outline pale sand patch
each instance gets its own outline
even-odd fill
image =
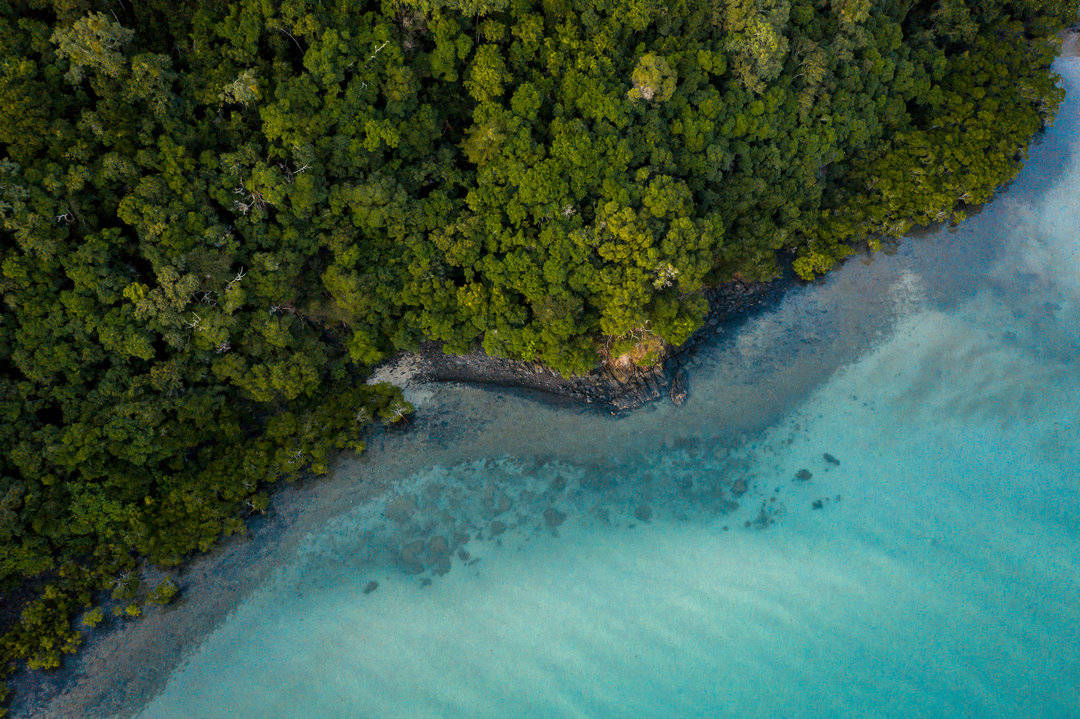
[[[409,353],[404,353],[377,366],[368,380],[368,384],[383,383],[388,383],[400,388],[405,399],[415,407],[421,406],[428,403],[433,396],[432,390],[424,387],[423,375],[425,367],[423,358],[415,354]]]

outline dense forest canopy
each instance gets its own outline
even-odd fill
[[[1062,95],[1050,70],[1057,32],[1076,18],[1077,0],[139,0],[0,0],[0,594],[10,600],[0,616],[0,667],[53,667],[80,643],[79,621],[94,624],[110,590],[123,616],[176,591],[169,583],[148,595],[132,577],[143,559],[168,567],[242,529],[244,516],[265,509],[267,482],[325,470],[335,449],[362,449],[362,432],[372,421],[397,421],[411,410],[394,388],[363,384],[372,364],[430,338],[457,352],[479,345],[490,354],[543,362],[565,373],[587,371],[602,353],[652,361],[658,346],[685,342],[704,317],[703,288],[729,280],[770,279],[790,264],[805,279],[824,272],[856,248],[901,235],[917,224],[957,220],[1017,173],[1028,140],[1051,120]]]

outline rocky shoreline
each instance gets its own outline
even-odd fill
[[[790,276],[770,281],[754,283],[730,282],[708,290],[709,311],[701,328],[682,346],[668,349],[663,360],[656,367],[635,369],[631,374],[617,373],[603,365],[585,375],[564,377],[539,362],[527,362],[489,356],[479,348],[465,355],[445,354],[437,342],[424,343],[416,352],[399,353],[379,367],[373,375],[372,381],[410,382],[414,381],[455,382],[513,387],[540,393],[550,399],[560,398],[608,409],[613,412],[628,411],[665,397],[679,403],[687,395],[680,371],[690,353],[704,340],[731,323],[739,321],[767,308],[796,282]]]

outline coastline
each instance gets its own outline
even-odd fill
[[[529,362],[489,356],[478,348],[465,355],[445,354],[437,342],[426,342],[415,352],[402,352],[377,366],[369,382],[389,382],[401,385],[419,382],[451,382],[526,390],[550,401],[564,400],[609,410],[614,413],[629,411],[666,397],[681,401],[678,397],[685,394],[680,377],[682,369],[694,349],[735,325],[775,305],[789,289],[799,285],[791,275],[765,282],[747,283],[735,281],[705,291],[709,309],[703,324],[683,345],[668,348],[659,364],[650,368],[637,368],[628,376],[619,376],[606,366],[600,366],[585,375],[565,377],[538,362]]]
[[[425,383],[457,383],[520,390],[547,402],[584,405],[615,414],[631,411],[667,397],[680,404],[685,397],[684,368],[696,349],[706,342],[713,341],[718,333],[733,330],[743,321],[774,306],[793,288],[805,284],[794,277],[787,261],[784,273],[776,279],[759,282],[730,281],[704,290],[709,309],[702,324],[684,344],[676,347],[667,346],[658,366],[648,368],[635,368],[629,376],[620,376],[601,364],[587,374],[564,377],[541,363],[490,356],[478,347],[463,355],[443,353],[439,342],[425,342],[414,352],[400,352],[376,366],[369,379],[369,383],[388,382],[404,388]],[[1062,32],[1059,59],[1080,58],[1080,27],[1080,23]],[[940,225],[913,228],[900,242],[907,242],[940,229]],[[858,252],[839,263],[844,264],[866,253]],[[1041,133],[1030,139],[1029,147],[1041,141]],[[985,205],[970,209],[971,215],[981,212]],[[995,192],[995,197],[1010,184],[1006,183]]]
[[[724,288],[711,305],[707,320],[689,341],[669,355],[655,378],[656,394],[620,412],[587,376],[571,383],[543,368],[523,370],[504,360],[464,360],[451,356],[437,379],[420,375],[419,361],[399,361],[392,366],[407,395],[415,393],[423,408],[405,427],[386,427],[375,432],[364,455],[343,454],[334,462],[329,475],[274,488],[269,511],[249,518],[247,531],[185,564],[175,575],[182,592],[174,604],[148,608],[137,621],[113,620],[85,634],[83,647],[54,672],[34,672],[24,669],[11,677],[14,697],[10,716],[54,719],[135,716],[207,633],[229,617],[249,595],[273,576],[279,561],[347,507],[376,502],[402,478],[433,464],[452,467],[496,446],[517,454],[534,443],[529,432],[520,432],[528,414],[548,423],[558,417],[584,431],[599,414],[629,452],[639,449],[640,426],[659,410],[678,434],[693,435],[700,419],[661,399],[672,378],[684,370],[693,378],[704,370],[690,366],[720,351],[742,357],[744,351],[731,342],[739,328],[752,325],[756,317],[796,299],[803,284],[780,280],[744,288]],[[786,366],[783,384],[791,384],[792,392],[753,393],[761,406],[754,404],[742,382],[733,382],[732,398],[715,398],[734,437],[763,427],[805,392],[841,360],[822,362],[820,357],[809,360],[813,367]],[[579,441],[548,458],[582,462],[595,440],[582,430]],[[521,374],[502,384],[480,371],[503,363]],[[492,413],[500,415],[512,412],[492,425]],[[703,398],[691,396],[687,405],[697,405]],[[761,365],[745,371],[756,378]],[[844,355],[858,350],[846,346]],[[663,444],[676,446],[671,437]]]
[[[446,465],[498,449],[514,454],[527,445],[532,456],[589,461],[582,447],[593,444],[596,456],[624,453],[632,441],[611,452],[608,433],[634,438],[650,451],[663,444],[678,452],[693,450],[692,439],[727,430],[733,418],[746,418],[747,404],[726,401],[731,387],[745,382],[747,396],[763,397],[778,391],[789,406],[883,335],[892,320],[914,308],[943,312],[977,292],[995,295],[1028,280],[1012,272],[1016,262],[1007,262],[1008,277],[995,279],[972,269],[988,267],[997,256],[999,233],[986,230],[1017,218],[1009,203],[999,203],[974,222],[906,240],[896,256],[851,262],[818,284],[797,285],[774,304],[789,313],[746,321],[742,333],[698,331],[699,345],[690,344],[672,361],[685,364],[692,380],[702,388],[711,373],[714,388],[691,397],[684,408],[662,402],[614,418],[575,404],[572,411],[554,409],[555,394],[536,398],[542,402],[504,401],[498,387],[443,386],[433,389],[436,396],[419,411],[406,432],[393,430],[373,436],[369,455],[338,458],[333,477],[277,489],[269,514],[253,522],[249,537],[230,540],[185,571],[186,592],[175,607],[158,610],[137,624],[122,623],[89,641],[88,653],[71,675],[89,686],[68,689],[56,682],[65,695],[55,704],[20,707],[36,716],[126,716],[138,712],[123,697],[145,697],[148,688],[161,687],[166,663],[183,662],[183,649],[163,649],[162,642],[192,646],[243,600],[246,590],[272,576],[279,559],[356,502],[377,502],[382,491],[398,491],[396,482],[421,465]],[[920,570],[939,552],[952,550],[969,523],[934,519],[967,506],[967,496],[945,503],[931,481],[927,495],[911,495],[909,478],[902,472],[859,473],[857,438],[838,448],[839,438],[825,437],[812,450],[836,452],[853,481],[843,491],[845,512],[859,507],[860,493],[872,489],[913,516],[925,501],[923,542],[908,544]],[[953,563],[945,563],[941,582],[915,604],[921,617],[927,600],[957,580]],[[794,392],[778,386],[800,361],[815,373],[797,375]],[[875,413],[874,396],[860,392],[844,407],[868,407],[863,416]],[[1004,533],[1002,543],[1014,547],[1020,560],[1038,562],[1040,555],[1022,557],[1027,545]],[[967,368],[953,359],[956,348],[945,343],[944,363],[961,376]],[[771,493],[773,484],[749,487],[743,505],[753,510],[762,486]],[[831,636],[828,622],[802,623],[808,634]],[[835,545],[838,561],[850,563],[850,542]],[[390,586],[385,580],[381,589],[368,601],[384,602]],[[1025,185],[1017,185],[1012,201],[1023,207]],[[827,511],[811,511],[803,504],[802,514],[817,522]],[[956,603],[942,602],[944,617],[955,617]],[[881,567],[892,569],[894,555],[875,558]],[[935,372],[926,373],[930,388],[943,386]],[[1037,515],[1044,498],[1031,499],[1026,488],[1020,498],[1030,498]],[[804,594],[799,607],[813,605],[816,594]],[[901,366],[910,356],[902,351],[891,356]],[[888,377],[896,365],[889,363],[875,376]],[[560,438],[549,447],[542,440],[544,432]],[[481,404],[449,399],[459,396],[481,398]],[[1015,375],[1002,374],[1006,395]],[[420,459],[408,447],[425,442]],[[730,362],[719,363],[713,355],[730,353]],[[779,567],[789,575],[790,553]],[[256,633],[247,633],[242,642],[258,642]],[[1057,165],[1038,177],[1045,184]],[[995,321],[987,331],[999,333],[1003,325]],[[814,483],[827,480],[815,467]],[[996,488],[980,474],[975,481]],[[855,522],[854,529],[879,526]],[[701,412],[702,402],[717,414]],[[997,524],[988,534],[1003,535]],[[750,574],[760,578],[761,563]]]
[[[448,439],[464,431],[462,439],[482,431],[487,420],[485,409],[455,402],[448,406],[426,401],[433,391],[473,388],[483,397],[494,398],[499,394],[522,395],[532,400],[532,411],[546,414],[569,406],[584,415],[602,414],[617,417],[639,417],[660,405],[665,413],[680,410],[666,401],[674,381],[685,390],[686,374],[700,372],[701,351],[726,347],[724,335],[732,336],[804,289],[836,279],[844,265],[872,263],[874,254],[856,253],[817,283],[798,282],[791,274],[765,283],[728,283],[706,291],[710,309],[702,325],[685,344],[668,350],[659,367],[625,381],[600,368],[582,377],[565,378],[542,365],[491,357],[478,350],[467,355],[446,355],[436,343],[427,343],[418,353],[401,353],[378,367],[368,382],[387,381],[401,386],[409,400],[423,401],[426,417],[403,426],[377,429],[364,456],[339,456],[328,477],[316,477],[273,488],[273,501],[268,512],[247,519],[248,530],[186,563],[175,576],[183,588],[180,600],[164,607],[149,607],[135,623],[115,619],[85,634],[83,647],[54,672],[35,672],[23,668],[10,678],[15,700],[10,709],[12,718],[133,717],[210,628],[217,626],[275,571],[276,560],[336,513],[339,506],[373,501],[390,489],[400,476],[423,466],[406,447],[424,437],[442,436],[438,459],[450,465],[469,455]],[[822,372],[797,372],[788,380],[801,388],[795,396],[821,379]],[[915,232],[903,238],[908,249],[923,234]],[[448,430],[446,415],[454,415],[458,431]],[[393,466],[375,462],[388,456],[398,458]],[[739,406],[754,405],[750,397],[740,394]],[[779,413],[755,409],[751,415],[774,416]],[[859,282],[873,282],[871,273],[860,273]],[[731,427],[739,425],[734,415],[726,416]],[[776,404],[775,395],[762,404]],[[736,434],[752,429],[739,426]],[[509,436],[494,441],[509,443]]]
[[[207,626],[180,616],[207,616],[212,624],[243,598],[244,588],[254,585],[270,570],[249,564],[251,557],[268,557],[280,550],[272,540],[280,538],[286,526],[305,511],[304,506],[311,498],[304,495],[311,488],[304,486],[302,492],[290,487],[276,489],[271,512],[264,518],[257,518],[247,536],[224,543],[184,571],[185,583],[209,585],[218,589],[218,593],[194,592],[182,598],[182,605],[154,610],[138,622],[142,628],[138,633],[128,631],[129,624],[117,622],[88,636],[87,649],[99,645],[92,657],[87,651],[67,660],[61,672],[42,675],[50,681],[37,681],[39,703],[48,699],[41,694],[64,694],[69,688],[69,680],[87,676],[87,666],[100,673],[105,666],[113,673],[120,664],[129,663],[122,686],[125,693],[136,694],[141,682],[154,684],[153,680],[143,677],[145,665],[157,662],[175,664],[180,654],[162,659],[159,648],[152,652],[135,651],[129,646],[124,657],[114,650],[100,649],[98,638],[112,634],[149,635],[158,631],[179,642],[185,626],[192,637]],[[439,352],[440,357],[449,358],[449,370],[433,363],[430,376],[412,375],[419,379],[512,387],[538,391],[549,401],[561,398],[595,404],[604,403],[598,381],[589,382],[592,375],[576,379],[581,385],[569,385],[567,381],[541,368],[490,358],[491,365],[505,364],[510,380],[492,379],[492,375],[478,372],[486,366],[483,359],[462,361]],[[797,282],[779,280],[761,287],[761,293],[735,300],[729,305],[710,299],[710,311],[705,323],[686,344],[670,353],[656,379],[657,394],[642,401],[642,405],[663,396],[663,388],[703,342],[716,340],[718,330],[778,303]],[[373,495],[386,486],[368,475],[349,499],[355,499],[362,494]],[[74,706],[84,710],[99,707],[100,696],[86,695]],[[330,496],[341,490],[327,487],[319,493]],[[38,711],[28,703],[19,705],[22,711]],[[197,604],[206,605],[200,611],[192,607]],[[452,375],[455,364],[460,375]],[[22,683],[16,697],[26,688]],[[43,716],[64,716],[60,714],[39,714]],[[221,577],[230,577],[223,585]]]
[[[247,534],[225,541],[180,569],[181,595],[173,605],[152,608],[136,622],[115,621],[88,634],[83,648],[54,673],[22,671],[12,678],[15,697],[11,717],[127,717],[136,715],[213,628],[219,626],[261,585],[274,577],[279,563],[347,508],[373,503],[412,473],[430,466],[454,466],[477,456],[520,455],[534,462],[565,461],[585,466],[606,460],[613,445],[624,457],[658,445],[657,426],[665,428],[659,444],[676,452],[692,446],[704,428],[731,438],[763,429],[804,398],[815,387],[866,349],[910,303],[922,303],[938,282],[952,288],[967,267],[984,265],[989,256],[956,256],[947,237],[931,234],[927,241],[909,236],[895,256],[857,254],[817,283],[776,281],[752,295],[732,290],[735,299],[711,302],[709,317],[701,329],[665,363],[665,379],[685,368],[694,384],[723,376],[722,391],[691,395],[683,408],[657,401],[635,412],[601,412],[600,402],[582,403],[571,395],[537,390],[528,403],[512,397],[529,386],[446,378],[442,386],[422,383],[416,362],[395,367],[416,380],[405,382],[406,393],[434,393],[406,427],[376,431],[362,457],[344,453],[335,461],[329,476],[275,488],[269,512],[250,520]],[[770,487],[751,484],[741,489],[744,511],[753,511]],[[906,257],[923,256],[922,266],[937,273],[912,281]],[[555,446],[543,441],[541,431],[550,431],[563,439]],[[991,247],[976,245],[977,253],[993,252]],[[595,434],[603,426],[603,441]]]
[[[127,717],[136,714],[143,698],[152,695],[204,633],[221,622],[274,571],[275,559],[336,513],[335,507],[372,501],[386,491],[418,459],[404,448],[420,438],[438,434],[447,440],[446,413],[455,413],[458,424],[479,430],[485,421],[483,408],[456,404],[436,410],[426,399],[433,389],[441,395],[440,386],[463,385],[488,398],[500,393],[529,396],[540,413],[559,411],[560,406],[575,408],[583,414],[638,415],[634,411],[668,397],[673,380],[685,381],[685,368],[701,349],[722,344],[722,337],[781,304],[801,283],[787,277],[759,284],[729,283],[708,291],[709,311],[703,324],[684,345],[669,350],[658,368],[623,381],[602,368],[580,377],[564,378],[543,365],[490,357],[481,351],[459,356],[444,354],[436,343],[427,343],[418,353],[401,353],[378,367],[369,381],[390,381],[424,404],[425,416],[400,427],[378,429],[364,456],[339,456],[328,478],[309,478],[293,484],[274,488],[272,505],[266,514],[249,517],[247,531],[185,564],[174,577],[183,588],[179,600],[167,606],[149,607],[135,623],[115,619],[85,633],[83,647],[54,672],[35,672],[23,668],[9,679],[15,699],[10,717],[65,718],[74,715],[86,717]],[[449,443],[438,453],[448,465],[464,459],[463,447]],[[373,457],[397,456],[399,465],[373,467]],[[144,571],[160,579],[151,567]]]

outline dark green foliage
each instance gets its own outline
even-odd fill
[[[244,528],[243,517],[266,508],[268,483],[324,471],[336,450],[363,448],[362,433],[371,422],[399,420],[409,409],[392,387],[364,385],[364,370],[349,358],[350,328],[333,311],[320,279],[327,269],[325,238],[312,224],[314,214],[327,211],[325,184],[303,168],[305,146],[283,156],[262,139],[259,99],[302,92],[311,77],[293,66],[293,26],[284,23],[263,48],[249,9],[178,14],[164,4],[140,3],[137,17],[120,5],[101,12],[44,3],[1,3],[0,13],[0,202],[0,289],[3,293],[0,343],[0,601],[24,595],[15,591],[30,579],[39,582],[37,597],[2,612],[0,669],[24,659],[31,667],[52,668],[81,641],[73,624],[98,592],[111,590],[119,616],[137,616],[143,603],[165,603],[177,590],[168,582],[147,594],[136,580],[141,559],[169,566]],[[312,72],[333,72],[332,60],[311,59]],[[187,60],[168,56],[173,32]],[[232,40],[205,34],[206,25],[225,28]]]
[[[179,589],[175,581],[169,577],[158,584],[148,595],[146,600],[148,604],[166,605],[173,601],[177,594]]]
[[[33,580],[40,589],[0,644],[0,662],[53,666],[80,641],[72,624],[102,590],[113,590],[120,615],[135,615],[148,599],[132,573],[144,559],[167,567],[244,528],[243,517],[266,508],[268,483],[326,469],[335,450],[362,449],[361,432],[374,420],[397,421],[410,409],[392,388],[362,384],[368,367],[396,351],[433,338],[455,352],[480,344],[490,354],[542,361],[563,372],[587,371],[603,355],[654,363],[663,345],[685,342],[704,315],[703,287],[723,280],[771,278],[793,257],[796,272],[811,279],[860,246],[902,234],[916,224],[955,220],[1016,174],[1029,138],[1051,119],[1062,94],[1049,70],[1056,33],[1077,14],[1076,0],[884,0],[671,0],[567,0],[199,1],[0,0],[0,451],[0,596]],[[176,587],[164,587],[148,597],[158,603]]]

